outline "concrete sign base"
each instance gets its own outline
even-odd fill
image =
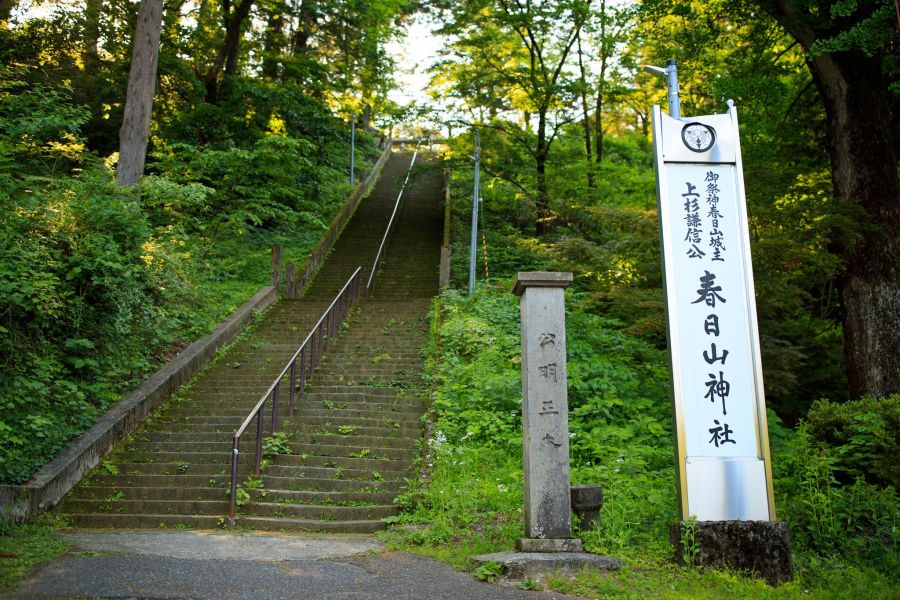
[[[685,564],[689,562],[697,566],[724,567],[750,572],[764,579],[772,586],[792,580],[792,564],[788,525],[783,522],[733,520],[729,521],[701,521],[687,527],[681,522],[674,523],[670,528],[670,540],[675,548],[676,561]]]

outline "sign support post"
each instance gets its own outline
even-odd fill
[[[472,211],[470,249],[469,276],[468,292],[470,296],[474,292],[476,273],[477,247],[478,213],[480,198],[480,133],[476,128],[475,132],[474,151],[474,177],[473,206]]]
[[[356,132],[356,115],[354,111],[351,120],[351,148],[349,181],[352,187],[355,183],[355,154]]]

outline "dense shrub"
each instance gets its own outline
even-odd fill
[[[807,415],[805,429],[812,447],[829,453],[834,459],[835,476],[843,483],[849,483],[860,477],[870,483],[884,487],[891,486],[900,491],[900,466],[897,461],[900,456],[900,395],[893,395],[887,398],[875,399],[870,397],[844,403],[838,403],[822,400],[815,402]]]
[[[861,476],[848,483],[843,483],[836,477],[844,471],[842,464],[846,454],[842,446],[827,447],[815,438],[808,423],[801,423],[786,449],[773,458],[776,481],[776,498],[780,509],[779,518],[787,520],[791,527],[792,540],[796,549],[826,557],[837,557],[852,564],[871,567],[886,573],[897,573],[900,568],[897,551],[900,516],[900,500],[894,487],[882,487],[869,483]]]
[[[4,383],[0,388],[0,433],[5,441],[0,448],[0,480],[17,482],[26,479],[33,469],[53,456],[72,435],[82,431],[115,396],[119,385],[143,371],[148,350],[163,345],[178,324],[162,306],[165,300],[185,291],[165,254],[169,249],[155,237],[135,200],[118,195],[110,173],[92,169],[77,179],[65,179],[35,193],[22,193],[0,205],[4,215],[0,228],[0,357],[0,377]]]

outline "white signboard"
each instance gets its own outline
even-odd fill
[[[727,520],[775,520],[752,273],[736,111],[731,105],[728,114],[679,119],[664,115],[656,105],[653,112],[654,137],[672,378],[680,507],[684,520],[693,515],[702,521]]]

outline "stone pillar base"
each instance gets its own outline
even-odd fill
[[[597,573],[605,573],[621,570],[622,560],[605,556],[580,552],[556,552],[552,553],[530,552],[500,552],[491,554],[477,556],[473,558],[476,564],[496,563],[502,566],[502,573],[498,582],[502,585],[514,585],[526,579],[543,579],[550,574],[559,573],[570,575],[575,575],[587,569]]]
[[[521,552],[556,553],[563,552],[583,552],[582,541],[576,538],[520,538],[516,540],[516,551]]]
[[[792,565],[788,525],[783,522],[755,521],[699,521],[693,533],[685,528],[685,524],[679,521],[670,525],[669,538],[675,549],[676,562],[683,564],[690,563],[697,566],[726,567],[749,572],[766,580],[772,586],[792,580]]]

